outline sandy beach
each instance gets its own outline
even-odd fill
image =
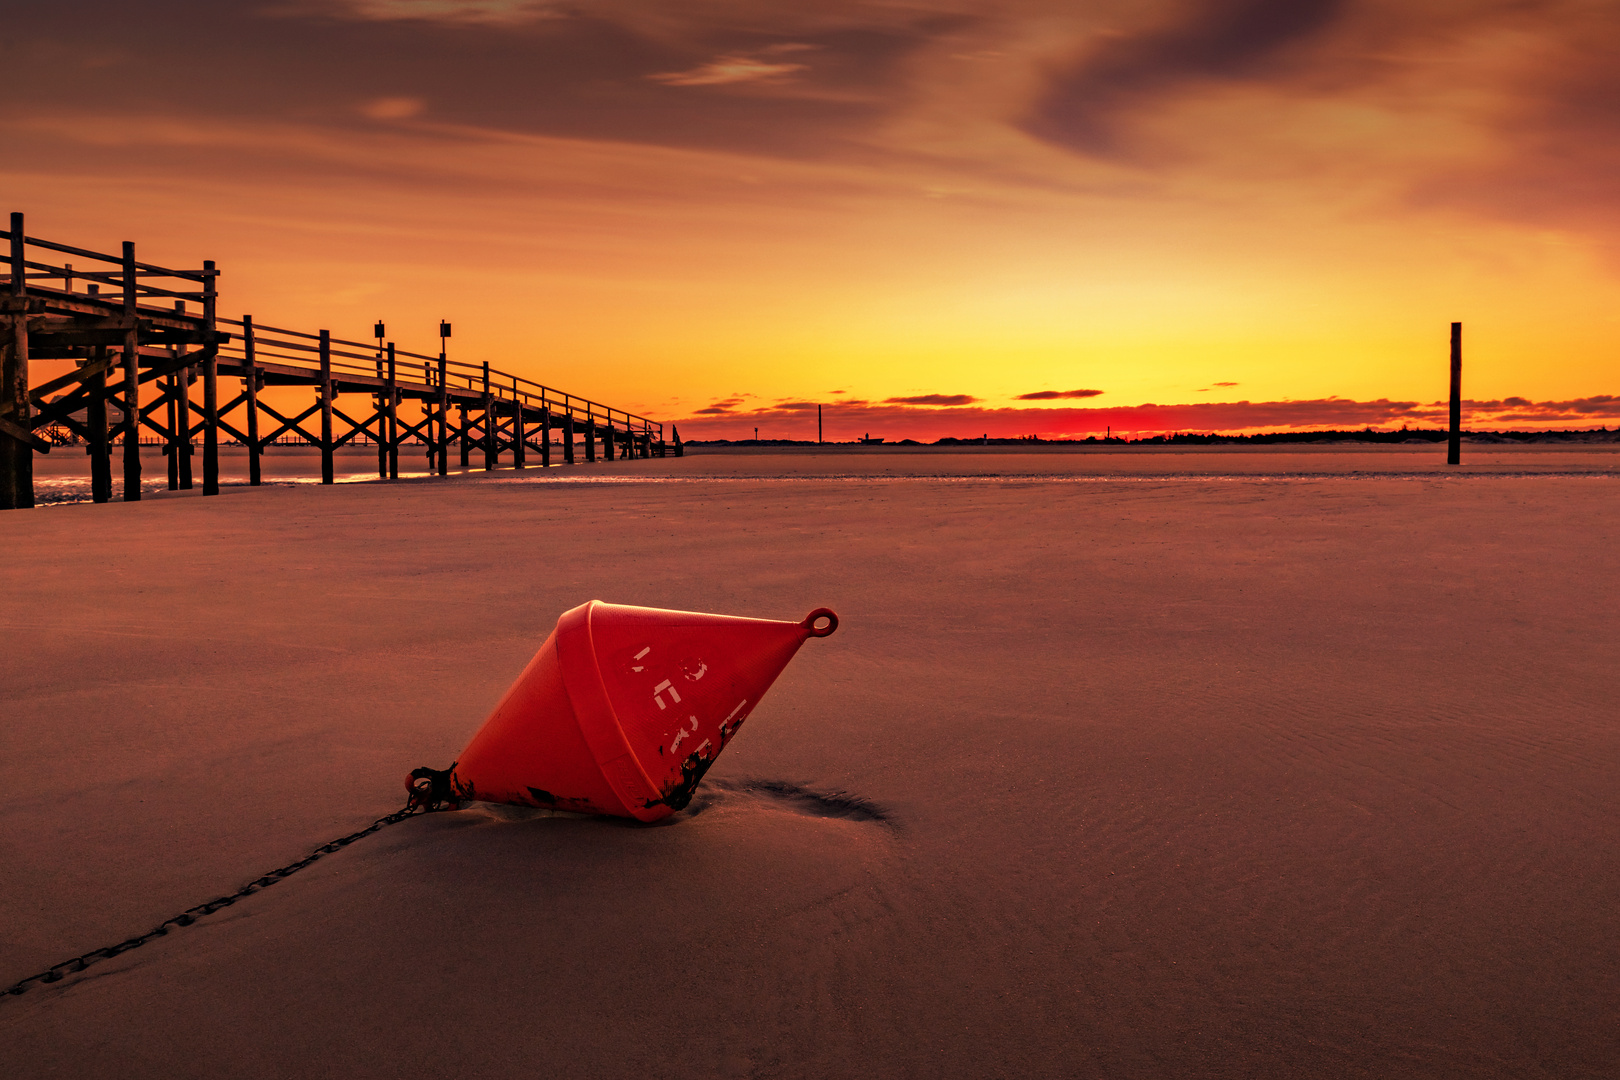
[[[588,599],[794,620],[822,604],[840,613],[839,633],[806,646],[713,769],[691,808],[656,826],[475,808],[401,822],[216,915],[65,981],[0,1000],[0,1069],[26,1076],[221,1077],[1608,1077],[1620,1072],[1620,798],[1613,598],[1620,579],[1620,455],[1614,447],[1478,447],[1448,472],[1442,447],[1091,452],[870,449],[694,452],[683,458],[323,487],[302,483],[0,514],[7,647],[0,655],[0,985],[133,934],[398,808],[409,769],[450,763],[565,610]]]

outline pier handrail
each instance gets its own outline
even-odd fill
[[[27,291],[47,293],[90,309],[104,309],[107,314],[133,314],[170,323],[180,321],[203,328],[204,316],[141,302],[155,298],[205,303],[219,294],[213,286],[221,271],[214,269],[177,269],[26,235],[23,246],[92,260],[111,268],[92,268],[25,259],[23,277]],[[662,438],[662,423],[492,367],[488,371],[490,394],[501,402],[521,401],[525,405]],[[319,343],[320,335],[252,321],[259,358],[287,361],[298,367],[310,367],[306,357],[288,353],[319,355]],[[381,355],[378,343],[329,337],[333,374],[377,374],[361,365],[376,365]],[[484,365],[445,358],[446,383],[452,391],[483,393]],[[441,357],[395,348],[395,358],[408,358],[425,364],[423,385],[437,386],[435,369]],[[241,357],[244,349],[237,334],[219,348],[220,356]],[[161,278],[203,284],[202,290],[163,287],[147,279]],[[93,294],[74,288],[79,279],[118,290]],[[218,317],[212,321],[218,326],[244,327],[243,320]],[[0,287],[9,290],[13,279],[9,265],[4,265]],[[0,228],[0,241],[11,241],[12,232]],[[61,282],[56,288],[40,286],[49,281]]]
[[[568,415],[662,436],[662,423],[492,367],[489,371],[491,395],[504,402],[521,400],[526,407],[546,408],[560,415]],[[319,335],[265,325],[254,319],[252,325],[258,359],[275,358],[301,365],[307,364],[307,355],[320,355]],[[328,355],[334,375],[376,376],[375,366],[382,360],[387,348],[379,350],[376,344],[329,337]],[[483,393],[484,365],[445,358],[447,386],[453,391]],[[396,348],[394,357],[416,360],[423,366],[423,379],[415,386],[435,387],[439,357]],[[244,344],[235,334],[231,342],[221,346],[221,355],[244,356]],[[243,320],[220,318],[218,324],[246,328]]]

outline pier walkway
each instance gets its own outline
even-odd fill
[[[260,483],[260,459],[266,447],[291,435],[321,449],[323,483],[333,483],[335,450],[356,441],[376,443],[379,478],[397,478],[402,446],[425,453],[429,470],[445,476],[453,452],[464,467],[479,453],[486,469],[495,469],[504,455],[515,468],[598,460],[681,454],[679,436],[666,443],[662,424],[495,369],[448,359],[451,325],[441,321],[437,355],[400,350],[378,322],[372,343],[333,338],[328,330],[308,333],[218,316],[218,270],[212,260],[191,271],[139,262],[130,241],[114,256],[26,235],[23,215],[15,212],[0,239],[9,242],[9,264],[0,284],[0,509],[33,507],[33,455],[80,444],[87,448],[94,501],[110,501],[115,447],[122,465],[121,497],[127,502],[141,499],[140,428],[156,434],[166,450],[171,488],[192,488],[194,447],[200,439],[203,494],[218,494],[221,435],[248,448],[250,485]],[[30,361],[73,360],[74,370],[35,385],[30,378]],[[314,402],[302,407],[276,388],[313,387]]]

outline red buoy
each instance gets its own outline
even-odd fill
[[[564,613],[549,637],[459,757],[451,782],[462,800],[509,803],[654,821],[685,807],[705,772],[807,638],[828,636],[837,628],[837,615],[819,608],[800,622],[775,621],[590,602]]]

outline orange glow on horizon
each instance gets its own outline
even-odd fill
[[[1526,399],[1515,426],[1597,426],[1620,414],[1542,408],[1614,392],[1616,214],[1600,183],[1608,151],[1585,149],[1608,118],[1582,109],[1616,27],[1590,4],[1552,4],[1544,16],[1355,4],[1313,22],[1281,17],[1274,35],[1183,71],[1165,42],[1198,33],[1213,7],[1095,5],[1011,5],[999,17],[912,24],[858,4],[836,4],[818,20],[778,13],[774,37],[750,49],[705,45],[730,5],[652,12],[610,5],[601,17],[649,40],[645,72],[623,58],[614,97],[581,120],[503,99],[451,101],[449,83],[400,79],[365,97],[314,62],[298,108],[278,108],[263,87],[246,86],[213,112],[158,94],[116,114],[102,102],[41,98],[5,113],[7,208],[27,211],[29,233],[105,251],[133,238],[143,259],[174,265],[221,264],[222,313],[364,340],[380,316],[404,348],[434,352],[437,319],[455,322],[454,354],[717,437],[806,436],[799,403],[862,399],[917,433],[968,435],[1005,409],[1031,409],[1030,422],[1074,424],[1050,410],[1325,401],[1434,403],[1445,396],[1447,324],[1465,322],[1467,396],[1479,402]],[[356,40],[384,25],[538,54],[567,45],[568,19],[527,21],[523,5],[389,5],[378,1],[322,17]],[[235,15],[270,34],[295,31],[299,15]],[[884,79],[851,68],[861,25]],[[37,29],[22,57],[41,64],[52,34]],[[1027,394],[1100,389],[1085,400],[1028,401]],[[93,82],[125,63],[116,58],[78,73]],[[926,397],[972,399],[964,406],[904,405]],[[452,47],[447,68],[480,77]]]

